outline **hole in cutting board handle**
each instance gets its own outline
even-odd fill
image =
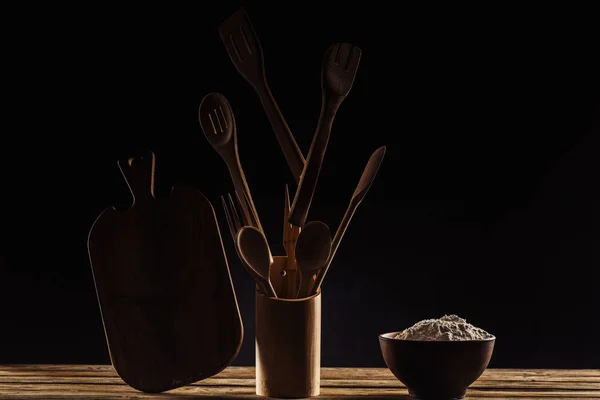
[[[136,203],[143,202],[154,198],[154,192],[155,158],[153,152],[149,151],[146,153],[138,156],[130,157],[121,160],[118,164],[122,174],[128,186],[133,197],[133,202],[132,207]]]
[[[129,167],[132,167],[135,161],[136,164],[144,160],[144,157],[142,156],[140,157],[130,157],[127,161]]]

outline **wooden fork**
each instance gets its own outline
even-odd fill
[[[262,293],[267,294],[269,293],[265,289],[262,277],[257,276],[255,271],[248,266],[246,262],[244,262],[238,244],[237,237],[242,228],[249,226],[255,226],[256,218],[255,212],[251,212],[249,219],[243,211],[242,205],[245,200],[247,206],[249,206],[247,198],[242,195],[241,197],[236,190],[233,197],[229,192],[226,196],[221,196],[221,200],[228,226],[234,245],[236,252],[244,267],[253,278],[257,287]],[[252,211],[252,207],[247,207],[251,209]]]
[[[255,210],[251,207],[247,198],[245,195],[240,196],[240,195],[236,190],[233,197],[230,193],[226,194],[227,199],[226,201],[224,196],[221,196],[221,200],[232,239],[236,241],[237,234],[242,227],[247,226],[256,226],[257,216]],[[243,211],[244,203],[250,211],[247,217]]]

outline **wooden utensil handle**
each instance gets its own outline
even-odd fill
[[[221,154],[227,166],[235,189],[241,196],[245,194],[254,212],[258,229],[263,231],[262,226],[251,195],[239,158],[236,154],[230,154],[230,152],[223,152]],[[253,212],[249,209],[247,203],[241,199],[240,200],[241,206],[247,221],[252,221],[252,216]]]
[[[243,172],[240,167],[234,166],[229,167],[230,175],[232,179],[235,190],[236,191],[241,194],[246,193],[250,190],[247,189],[247,184],[245,184],[245,178]],[[241,207],[244,214],[244,219],[246,223],[243,225],[249,224],[252,219],[251,212],[247,204],[243,201],[239,201]]]
[[[296,181],[299,182],[305,163],[304,157],[296,142],[294,137],[289,128],[274,98],[266,81],[255,87],[266,114],[274,132],[291,171]]]
[[[295,256],[295,240],[293,235],[287,243],[287,253],[288,255],[286,267],[286,298],[295,298],[297,291],[297,285],[298,273]],[[291,235],[295,234],[292,230]]]
[[[263,284],[264,291],[262,292],[264,293],[268,296],[274,298],[278,298],[278,297],[275,290],[270,281],[264,281]]]
[[[289,243],[292,239],[292,232],[293,226],[289,223],[288,219],[290,208],[290,199],[289,192],[287,184],[285,185],[284,200],[284,212],[283,225],[284,223],[283,230],[283,246],[285,251],[288,256],[288,249]]]
[[[143,202],[149,200],[154,199],[154,186],[155,164],[155,155],[150,151],[138,157],[134,157],[123,159],[118,161],[118,166],[128,186],[133,197],[133,204]]]
[[[314,282],[314,274],[312,273],[308,274],[307,272],[306,277],[304,274],[300,274],[301,276],[300,285],[297,292],[297,296],[296,297],[300,299],[301,298],[310,297],[313,293],[312,294],[312,289]]]
[[[334,118],[340,103],[331,99],[324,97],[321,115],[317,127],[300,180],[291,209],[289,218],[289,222],[300,227],[304,226],[316,187],[318,179],[328,143]]]
[[[283,235],[283,244],[284,250],[286,254],[285,264],[281,272],[285,274],[285,276],[282,276],[280,281],[284,283],[278,286],[278,290],[276,290],[280,297],[287,298],[287,293],[289,276],[287,276],[287,271],[289,270],[290,258],[291,254],[290,247],[290,243],[292,239],[292,227],[288,220],[288,216],[290,208],[290,202],[289,191],[286,183],[284,194],[284,202]]]
[[[333,240],[330,254],[326,263],[324,267],[320,269],[318,273],[314,284],[311,289],[309,294],[312,295],[316,294],[319,289],[338,248],[346,230],[360,202],[351,202],[351,203],[346,211],[342,220],[337,230]]]

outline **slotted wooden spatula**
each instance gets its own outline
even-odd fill
[[[307,158],[290,211],[289,218],[290,223],[302,227],[305,223],[315,190],[328,143],[333,122],[338,109],[352,87],[359,64],[362,52],[358,47],[345,43],[336,43],[328,48],[323,59],[322,70],[322,104],[320,116]]]
[[[191,188],[175,187],[170,194],[154,198],[154,155],[150,152],[142,157],[119,162],[119,166],[134,198],[133,206],[126,210],[107,209],[101,213],[90,230],[88,241],[88,250],[96,289],[112,364],[121,378],[133,388],[146,392],[160,392],[189,384],[211,376],[223,370],[236,356],[242,343],[243,331],[241,319],[219,230],[212,206],[202,193]]]
[[[249,17],[245,9],[241,7],[219,26],[219,33],[233,64],[241,75],[252,85],[258,95],[288,164],[294,177],[298,183],[304,166],[305,160],[272,94],[266,79],[262,49]]]

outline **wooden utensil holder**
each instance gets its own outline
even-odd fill
[[[302,398],[320,395],[321,319],[321,295],[320,291],[314,296],[301,299],[290,299],[270,298],[256,291],[256,395],[284,398]]]

